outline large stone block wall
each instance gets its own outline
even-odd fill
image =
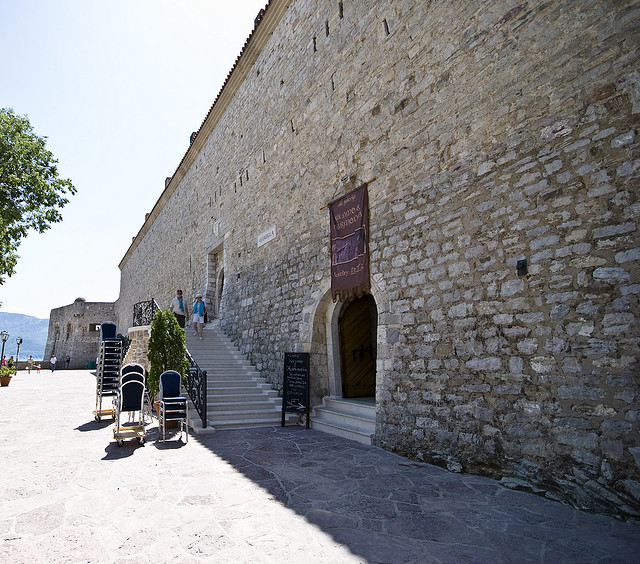
[[[372,293],[378,306],[376,443],[390,450],[457,469],[501,476],[587,509],[637,517],[640,511],[639,340],[640,247],[638,221],[640,73],[637,65],[639,8],[631,1],[573,1],[545,4],[501,2],[318,2],[294,0],[197,156],[183,160],[186,171],[123,263],[118,316],[129,316],[132,303],[154,297],[167,306],[177,286],[189,294],[210,289],[212,256],[225,271],[220,322],[268,379],[280,387],[284,351],[311,351],[313,403],[335,392],[335,318],[340,308],[330,301],[328,202],[363,182],[369,182]],[[260,247],[256,238],[273,225],[277,237]],[[528,273],[519,277],[516,262],[527,259]],[[269,11],[285,2],[272,0]]]

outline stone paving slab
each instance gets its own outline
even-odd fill
[[[538,496],[510,490],[487,478],[449,472],[437,467],[415,462],[370,446],[295,426],[217,432],[206,436],[191,435],[187,444],[177,440],[160,443],[155,419],[144,446],[132,440],[119,449],[113,440],[111,420],[94,421],[95,379],[90,371],[44,371],[40,374],[20,372],[8,387],[0,388],[0,498],[0,562],[98,562],[346,563],[631,563],[640,561],[640,527],[604,516],[586,514]]]

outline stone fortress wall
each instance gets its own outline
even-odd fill
[[[638,5],[628,0],[571,0],[561,3],[463,2],[272,0],[204,123],[123,260],[120,298],[115,305],[119,328],[129,322],[132,304],[154,297],[165,308],[179,286],[189,299],[199,290],[211,300],[221,295],[219,322],[274,386],[280,387],[285,351],[311,352],[313,404],[339,392],[340,366],[336,332],[341,305],[331,302],[328,202],[367,181],[369,194],[372,293],[377,306],[376,444],[419,460],[500,477],[591,510],[636,517],[640,514],[639,367],[640,244],[638,234],[640,75],[638,67]],[[275,227],[275,238],[259,246],[257,237]],[[528,273],[519,276],[516,263],[526,258]]]
[[[95,363],[99,348],[100,330],[100,324],[107,321],[115,321],[114,304],[106,302],[88,302],[82,298],[77,298],[72,304],[50,310],[49,327],[47,342],[45,348],[44,359],[47,364],[52,354],[56,355],[58,368],[67,368],[67,359],[69,359],[69,369],[87,369],[90,363]],[[127,330],[122,331],[118,327],[118,331],[123,333]]]

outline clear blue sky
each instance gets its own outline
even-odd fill
[[[36,134],[47,137],[47,147],[56,156],[61,177],[71,179],[78,191],[63,211],[63,221],[42,234],[32,233],[20,244],[17,272],[0,287],[1,311],[47,318],[51,309],[72,303],[78,296],[90,301],[116,301],[119,291],[119,263],[164,188],[165,178],[173,174],[188,147],[191,133],[198,130],[254,26],[254,20],[266,0],[0,0],[0,107],[12,107],[17,114],[28,116]]]

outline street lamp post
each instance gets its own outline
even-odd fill
[[[23,340],[21,337],[17,337],[16,341],[17,345],[16,360],[16,369],[18,368],[19,352],[20,345],[22,344]]]
[[[4,357],[4,349],[6,341],[8,340],[9,334],[7,331],[4,331],[0,332],[0,337],[2,340],[2,352],[0,356],[0,360],[5,358]]]

